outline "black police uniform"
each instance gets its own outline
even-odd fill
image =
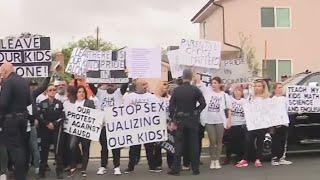
[[[51,103],[48,98],[39,104],[38,108],[39,112],[40,127],[41,147],[40,158],[41,156],[40,170],[39,175],[43,177],[45,174],[46,166],[48,158],[49,149],[51,144],[54,144],[55,148],[56,170],[57,176],[61,176],[63,171],[62,146],[63,142],[62,141],[64,140],[62,130],[63,120],[65,116],[63,110],[63,105],[60,100],[54,99]],[[54,126],[54,130],[47,129],[47,125],[52,122]],[[58,149],[56,149],[57,147],[58,145]]]
[[[25,149],[26,145],[25,138],[23,138],[27,136],[26,130],[27,124],[27,106],[31,104],[30,99],[30,90],[27,81],[20,76],[15,73],[11,73],[4,81],[2,84],[0,96],[0,113],[3,117],[3,139],[7,148],[9,155],[10,160],[14,163],[14,175],[17,180],[26,180],[26,167],[25,169],[26,158]]]
[[[170,118],[177,123],[178,127],[174,134],[175,140],[175,149],[174,160],[172,166],[172,170],[170,174],[179,174],[181,167],[181,157],[184,149],[188,149],[192,168],[194,174],[199,174],[199,163],[200,159],[199,152],[199,126],[200,112],[206,107],[206,103],[201,91],[197,87],[193,86],[187,81],[180,86],[174,89],[173,93],[170,100],[169,106]],[[184,139],[186,139],[188,143],[184,143]],[[199,104],[197,107],[197,102]]]

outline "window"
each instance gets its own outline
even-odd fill
[[[264,70],[263,73],[264,77],[269,78],[273,81],[280,81],[282,76],[291,76],[292,74],[292,65],[291,60],[264,60],[263,63]]]
[[[320,84],[320,74],[316,73],[318,74],[312,75],[312,76],[307,78],[303,83],[303,85],[307,86],[311,83],[317,83],[318,87]]]
[[[206,30],[207,31],[206,27],[207,29],[206,25],[207,26],[206,22],[203,22],[202,24],[203,28],[202,26],[203,32],[203,38],[204,40],[207,36],[206,32],[207,34]]]
[[[290,8],[278,7],[264,7],[262,8],[261,9],[261,26],[264,27],[290,27],[291,25],[291,19]]]

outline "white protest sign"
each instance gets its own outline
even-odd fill
[[[286,91],[286,95],[288,102],[288,112],[305,113],[320,113],[320,87],[308,86],[289,86]]]
[[[86,72],[88,71],[87,63],[87,59],[86,54],[87,49],[81,48],[76,48],[74,49],[73,50],[70,59],[66,68],[66,72],[74,75],[83,77],[86,76]]]
[[[64,123],[64,132],[73,135],[88,139],[95,141],[99,141],[101,130],[103,119],[104,117],[102,112],[98,110],[93,109],[81,106],[77,106],[73,104],[69,104],[68,106],[64,107],[65,109],[66,119]]]
[[[227,84],[244,83],[251,82],[253,75],[249,68],[247,61],[241,58],[238,59],[222,60],[220,69],[216,70],[209,74],[205,73],[200,73],[202,81],[206,83],[206,84],[210,83],[211,78],[216,76],[221,78],[223,84]]]
[[[108,110],[107,117],[108,121],[106,123],[106,132],[108,149],[113,149],[135,145],[150,143],[155,142],[159,142],[166,141],[168,137],[167,131],[166,120],[165,107],[164,102],[153,102],[140,105],[142,104],[134,104],[121,106],[112,108]]]
[[[126,52],[126,63],[129,73],[130,74],[128,74],[130,78],[160,78],[161,76],[161,49],[157,48],[152,49],[134,48],[128,48]]]
[[[198,67],[211,68],[219,69],[220,65],[221,53],[221,44],[220,42],[212,41],[207,41],[203,40],[199,41],[190,40],[182,39],[180,47],[180,53],[179,64]]]
[[[246,121],[247,128],[249,131],[254,130],[267,128],[275,126],[287,124],[289,123],[289,119],[286,113],[287,112],[285,106],[285,104],[282,104],[277,101],[273,99],[268,98],[266,99],[251,102],[245,103],[243,107]]]
[[[14,64],[15,72],[20,76],[29,78],[30,77],[34,78],[35,77],[48,77],[52,59],[51,54],[50,37],[31,37],[27,38],[10,38],[0,39],[0,67],[5,61]]]

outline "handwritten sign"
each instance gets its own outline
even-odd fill
[[[65,108],[66,119],[64,123],[64,132],[73,135],[88,139],[95,141],[99,141],[101,130],[103,119],[103,114],[101,111],[81,106],[78,106],[71,104],[63,108]]]
[[[180,47],[180,57],[179,64],[198,67],[213,68],[218,69],[220,68],[221,50],[221,44],[220,42],[212,41],[204,41],[206,40],[198,41],[182,39]]]
[[[32,37],[28,38],[12,38],[0,39],[0,66],[5,62],[9,62],[13,64],[17,74],[23,77],[28,77],[32,78],[37,77],[48,77],[52,59],[51,55],[50,38],[48,37]]]
[[[74,49],[73,50],[70,59],[66,68],[66,72],[74,75],[83,77],[86,76],[86,72],[88,71],[87,66],[87,62],[86,51],[89,49],[80,48],[76,48]]]
[[[286,96],[288,100],[288,110],[289,112],[304,113],[320,113],[320,87],[310,86],[289,86],[286,92]]]

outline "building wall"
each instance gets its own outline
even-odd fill
[[[222,4],[225,8],[226,32],[226,41],[229,43],[240,46],[240,41],[239,34],[242,33],[246,36],[251,37],[251,43],[250,45],[256,49],[256,56],[258,60],[265,59],[265,52],[267,52],[267,59],[288,59],[292,60],[293,67],[292,69],[293,73],[298,73],[308,69],[314,71],[320,71],[319,55],[320,49],[319,43],[320,41],[320,23],[317,22],[320,17],[320,0],[307,0],[309,1],[294,0],[222,0]],[[291,28],[261,28],[261,7],[274,7],[276,6],[291,7]],[[205,19],[207,30],[206,28],[207,35],[206,39],[211,40],[218,40],[222,42],[222,10],[215,7],[213,12],[209,17]],[[203,39],[203,26],[200,22],[200,38]],[[226,46],[222,46],[224,51],[232,50],[232,48]],[[267,42],[267,48],[265,48],[265,42]]]

